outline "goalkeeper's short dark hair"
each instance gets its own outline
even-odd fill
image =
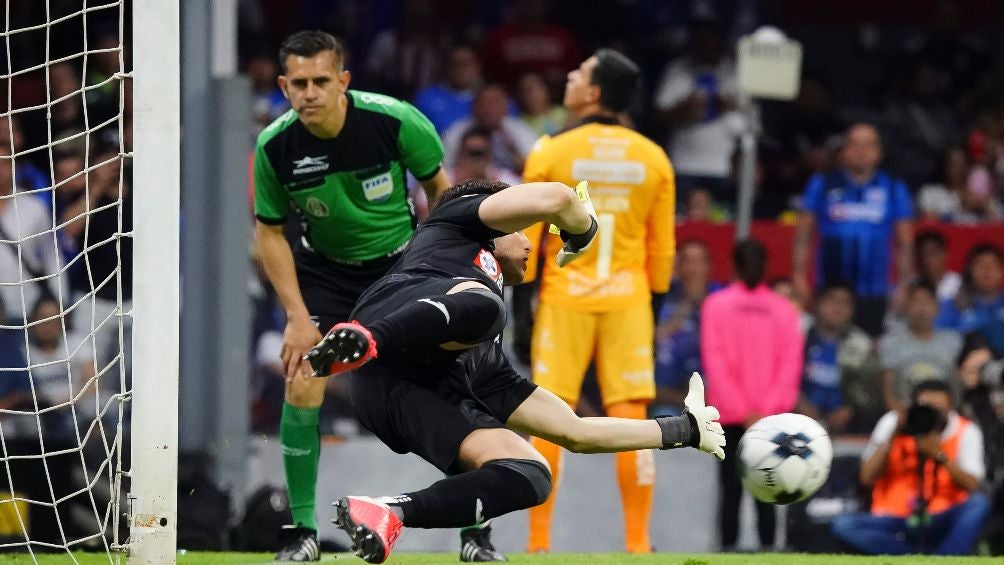
[[[283,72],[286,73],[286,60],[291,55],[296,55],[304,57],[312,57],[323,51],[333,51],[339,62],[343,61],[344,54],[342,45],[333,35],[319,30],[303,30],[295,33],[286,38],[281,45],[279,51],[279,61]]]
[[[600,104],[603,108],[615,112],[622,112],[627,109],[638,86],[641,74],[639,67],[630,59],[618,51],[606,48],[596,50],[595,56],[598,61],[592,72],[592,83],[600,88]]]
[[[435,208],[450,201],[464,196],[477,195],[491,195],[510,187],[509,183],[490,181],[478,178],[466,180],[449,188],[440,196],[434,204]]]

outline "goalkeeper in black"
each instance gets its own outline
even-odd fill
[[[343,49],[331,34],[304,30],[287,38],[278,52],[282,70],[278,83],[293,108],[262,131],[256,146],[254,164],[256,230],[262,262],[288,317],[281,348],[286,380],[285,399],[279,425],[287,486],[294,524],[275,559],[282,561],[315,561],[321,559],[316,534],[315,495],[320,446],[318,416],[325,390],[325,380],[309,378],[310,370],[300,359],[333,324],[346,320],[360,294],[395,263],[415,230],[416,218],[407,193],[406,174],[409,170],[421,183],[431,202],[450,184],[442,168],[443,148],[431,122],[411,105],[385,95],[349,90],[350,74],[343,66]],[[283,229],[290,211],[298,213],[304,236],[291,249]]]
[[[564,245],[556,258],[560,267],[574,260],[591,244],[598,225],[584,186],[578,194],[561,183],[540,183],[512,186],[473,179],[446,190],[393,269],[361,296],[349,322],[337,324],[306,357],[317,376],[348,372],[352,400],[361,423],[397,453],[414,452],[449,476],[426,488],[390,497],[347,496],[336,502],[336,525],[348,533],[358,556],[373,564],[386,561],[403,527],[430,528],[461,527],[542,503],[551,491],[551,475],[545,459],[516,432],[543,438],[575,452],[610,452],[691,446],[723,458],[724,434],[715,408],[705,405],[702,380],[694,373],[684,415],[646,420],[578,417],[564,401],[517,374],[503,354],[500,335],[506,319],[501,287],[522,281],[530,251],[530,243],[520,230],[539,222],[550,222],[559,229]]]

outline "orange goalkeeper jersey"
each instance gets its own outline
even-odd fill
[[[574,128],[551,137],[541,137],[527,158],[524,173],[525,182],[558,181],[574,187],[581,180],[589,181],[589,191],[598,216],[599,230],[591,248],[582,256],[562,269],[557,267],[554,257],[562,245],[560,237],[548,234],[543,223],[529,228],[525,232],[537,251],[543,236],[544,254],[540,301],[582,311],[603,312],[650,300],[650,292],[666,292],[669,285],[675,248],[674,224],[675,204],[675,184],[673,170],[663,149],[643,136],[606,118],[593,118]],[[531,281],[536,275],[537,255],[532,255],[525,281]]]

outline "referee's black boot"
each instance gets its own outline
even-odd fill
[[[302,562],[319,561],[321,556],[316,530],[302,527],[298,525],[283,526],[283,546],[276,555],[275,562]]]
[[[463,529],[460,534],[461,539],[460,562],[494,562],[507,561],[505,555],[495,549],[490,539],[491,531],[491,526],[486,524],[480,528],[475,527]]]

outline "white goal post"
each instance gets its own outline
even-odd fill
[[[177,512],[180,262],[180,28],[178,0],[29,0],[5,3],[0,32],[0,208],[0,552],[25,552],[24,561],[38,561],[37,553],[60,552],[67,562],[78,562],[77,551],[101,551],[109,563],[163,564],[176,562]]]
[[[134,169],[134,256],[132,458],[129,474],[129,564],[174,563],[176,553],[177,519],[178,411],[180,281],[179,277],[180,181],[180,24],[178,0],[135,0],[132,5],[133,17]]]

